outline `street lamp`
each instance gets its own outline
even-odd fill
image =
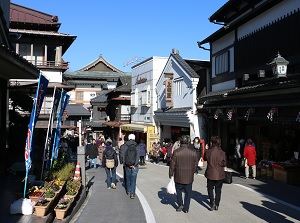
[[[289,63],[289,61],[288,61],[280,55],[280,54],[278,51],[277,57],[274,58],[271,63],[267,64],[270,65],[271,65],[273,69],[273,73],[275,77],[286,77],[287,71],[287,66]]]

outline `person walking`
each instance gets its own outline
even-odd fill
[[[244,149],[243,155],[246,160],[247,158],[247,161],[245,167],[245,176],[247,180],[249,177],[249,167],[253,168],[252,169],[252,176],[254,180],[256,177],[256,152],[254,144],[251,138],[248,138],[246,142],[246,145]]]
[[[136,198],[135,197],[136,183],[137,176],[139,169],[139,163],[140,153],[138,145],[135,141],[135,135],[133,134],[129,134],[128,138],[128,142],[127,140],[122,147],[122,154],[123,162],[125,167],[126,181],[126,192],[130,197],[132,199]]]
[[[207,144],[205,153],[204,158],[207,162],[207,167],[205,172],[205,176],[207,179],[207,188],[208,194],[210,201],[210,207],[211,211],[215,210],[217,211],[219,207],[221,196],[221,192],[223,184],[223,181],[225,177],[224,166],[225,168],[227,164],[226,161],[226,155],[224,151],[222,150],[221,145],[221,139],[217,136],[212,136],[210,142],[210,146],[209,148]],[[214,197],[214,193],[215,191],[215,195]]]
[[[195,137],[193,141],[193,144],[192,145],[195,150],[197,154],[198,160],[198,164],[199,162],[202,157],[202,149],[200,141],[200,138],[199,137]],[[199,174],[199,170],[202,170],[198,165],[196,169],[196,174]]]
[[[194,179],[194,174],[196,170],[198,162],[196,151],[189,148],[190,141],[189,136],[182,136],[180,140],[180,147],[173,152],[172,158],[170,162],[169,173],[169,178],[174,177],[178,207],[176,210],[178,212],[183,211],[184,213],[188,213],[190,205],[191,196],[192,190],[192,186]],[[185,192],[184,203],[182,197],[182,192]]]
[[[91,140],[92,142],[86,146],[87,154],[89,157],[89,167],[90,169],[93,162],[94,165],[94,169],[98,168],[97,167],[97,156],[99,155],[98,150],[95,139],[93,137]]]
[[[107,177],[106,181],[107,183],[107,187],[108,189],[113,188],[111,189],[116,189],[116,169],[118,165],[118,160],[117,155],[115,151],[112,146],[112,144],[109,140],[106,144],[106,148],[103,153],[102,162],[102,166],[106,168],[105,169]]]
[[[140,157],[140,163],[141,167],[143,164],[143,167],[146,163],[145,164],[146,149],[145,141],[142,139],[141,139],[139,144],[138,147],[139,145]]]

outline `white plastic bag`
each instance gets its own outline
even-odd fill
[[[198,163],[198,166],[201,167],[205,166],[204,165],[203,157],[202,159],[201,157]]]
[[[172,176],[167,186],[167,193],[170,194],[176,194],[176,190],[175,186],[174,177]]]
[[[18,213],[25,215],[31,215],[33,213],[33,209],[35,204],[36,203],[30,200],[31,199],[22,198],[13,202],[10,206],[10,214],[20,214]]]

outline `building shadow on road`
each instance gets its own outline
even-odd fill
[[[300,223],[300,213],[299,211],[295,211],[295,209],[289,207],[285,207],[287,208],[285,209],[280,208],[278,204],[270,202],[271,201],[262,200],[262,205],[269,209],[278,213],[282,213],[295,219],[299,221]]]
[[[209,199],[207,195],[204,195],[202,194],[197,191],[192,191],[191,198],[192,199],[193,199],[198,203],[209,210],[210,210],[209,202],[208,199]]]
[[[158,192],[158,196],[161,200],[161,203],[164,204],[168,205],[172,205],[174,208],[175,210],[178,207],[176,203],[177,200],[176,195],[177,194],[169,194],[167,193],[167,189],[163,187],[162,186],[161,191]]]
[[[273,210],[256,205],[246,202],[240,202],[246,210],[247,210],[252,214],[261,219],[267,222],[271,222],[286,223],[291,223],[294,222],[289,220],[284,216],[282,215],[277,213]]]

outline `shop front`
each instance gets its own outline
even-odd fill
[[[221,94],[209,95],[205,97],[206,104],[198,112],[207,112],[209,120],[209,135],[219,135],[222,140],[222,147],[226,152],[227,156],[230,161],[235,162],[231,159],[234,155],[235,143],[235,139],[243,139],[252,138],[255,144],[257,155],[257,173],[263,178],[267,178],[286,183],[296,186],[300,186],[300,168],[299,155],[300,145],[298,138],[300,134],[300,80],[290,79],[288,82],[286,78],[286,83],[279,80],[271,84],[241,88],[236,90],[230,90]],[[238,167],[238,163],[233,167]]]
[[[148,152],[151,150],[153,142],[155,142],[159,141],[159,137],[158,136],[155,132],[155,127],[153,126],[147,126],[138,124],[134,124],[130,123],[131,124],[126,124],[119,126],[121,127],[122,135],[127,135],[132,133],[135,134],[136,138],[135,142],[139,143],[142,138],[144,140],[146,144],[147,152]]]

